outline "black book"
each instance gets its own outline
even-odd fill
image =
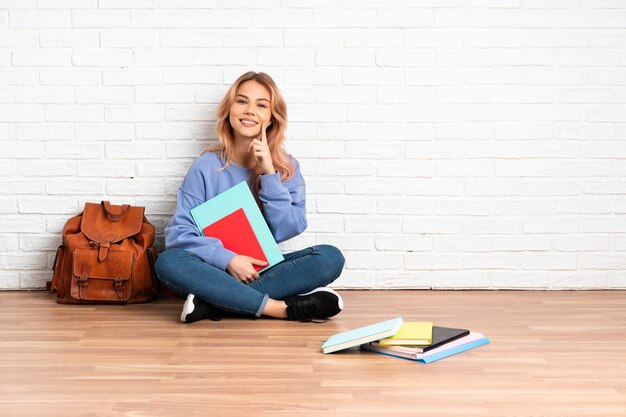
[[[423,353],[441,346],[447,343],[465,336],[471,332],[466,329],[447,328],[445,327],[433,326],[432,344],[427,346],[393,346],[393,348],[400,348],[404,350],[410,351],[410,353]],[[376,342],[371,342],[371,345],[376,346],[381,346]],[[390,346],[385,346],[386,348],[390,348]]]

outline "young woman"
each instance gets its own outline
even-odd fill
[[[266,265],[263,261],[229,251],[217,239],[203,236],[192,219],[190,210],[245,179],[260,205],[264,217],[277,243],[285,241],[303,232],[307,226],[305,203],[305,185],[297,160],[286,153],[283,147],[287,122],[286,104],[271,77],[264,73],[247,72],[235,81],[218,107],[216,128],[219,144],[209,148],[194,162],[179,189],[176,211],[165,230],[166,251],[159,256],[156,265],[156,272],[162,283],[177,293],[187,296],[181,315],[181,321],[188,323],[207,318],[218,321],[224,311],[261,317],[261,315],[307,322],[334,316],[342,310],[343,302],[339,294],[326,286],[340,276],[344,263],[344,258],[338,249],[329,245],[318,245],[284,255],[284,261],[259,273],[253,267]]]

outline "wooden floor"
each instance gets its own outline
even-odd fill
[[[342,314],[324,324],[304,324],[271,319],[226,318],[219,322],[202,321],[187,326],[177,321],[183,300],[167,299],[144,305],[116,306],[74,306],[58,304],[45,292],[0,292],[0,415],[4,417],[37,416],[53,417],[92,416],[295,416],[443,416],[556,416],[577,417],[626,416],[626,291],[555,292],[481,291],[341,291],[347,306]],[[406,321],[432,320],[436,325],[467,328],[486,334],[492,344],[427,365],[356,350],[326,355],[320,353],[321,341],[334,333],[394,317],[402,315]]]

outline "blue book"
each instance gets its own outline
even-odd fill
[[[261,271],[271,267],[284,260],[283,256],[246,182],[243,181],[196,207],[189,210],[198,228],[204,235],[220,239],[224,247],[238,254],[249,256],[267,262],[267,267],[254,266],[257,270]]]
[[[480,337],[465,343],[459,344],[451,343],[451,348],[445,348],[445,345],[437,349],[431,353],[419,354],[410,354],[407,350],[403,351],[400,349],[396,350],[369,344],[361,345],[361,350],[369,351],[381,354],[410,360],[426,364],[469,350],[488,344],[491,341],[486,337]]]
[[[366,343],[395,335],[403,324],[403,320],[400,316],[396,318],[355,329],[336,334],[330,337],[322,346],[322,352],[326,354],[353,347]]]

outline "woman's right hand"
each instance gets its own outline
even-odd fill
[[[246,284],[250,283],[259,278],[260,276],[254,267],[254,265],[261,266],[267,266],[267,262],[259,260],[243,255],[237,255],[232,258],[226,267],[226,271],[233,277]]]

